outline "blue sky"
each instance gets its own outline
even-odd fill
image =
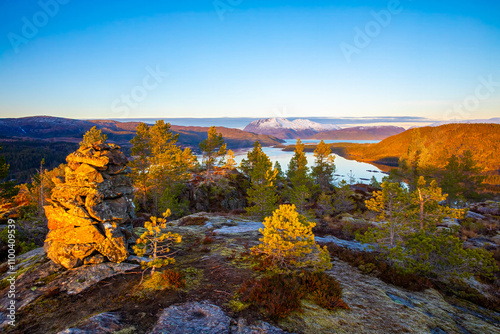
[[[438,120],[500,117],[500,3],[481,0],[472,2],[442,1],[254,1],[250,0],[160,1],[3,0],[0,6],[0,117],[47,115],[76,118],[275,117],[339,117],[420,116]]]

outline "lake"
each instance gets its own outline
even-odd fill
[[[378,168],[370,164],[347,159],[335,154],[336,178],[337,182],[343,179],[349,182],[349,175],[352,173],[356,183],[369,183],[371,178],[374,176],[380,182],[385,175],[387,175]],[[281,148],[263,147],[263,151],[268,155],[273,163],[278,160],[284,172],[288,169],[288,165],[295,152],[284,152]],[[235,156],[235,161],[239,164],[242,159],[246,158],[247,152],[251,150],[251,149],[244,149],[234,150]],[[347,140],[325,140],[325,143],[345,142],[362,143],[376,143],[379,141]],[[306,152],[309,168],[314,164],[314,157],[312,152]],[[312,144],[316,144],[320,142],[320,140],[312,140],[303,140],[302,143]],[[297,141],[293,139],[291,140],[286,140],[286,145],[294,145]]]

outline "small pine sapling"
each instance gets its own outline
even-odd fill
[[[170,209],[167,209],[167,211],[163,213],[163,218],[151,217],[151,221],[146,222],[145,225],[146,231],[137,240],[137,245],[133,247],[136,254],[141,257],[147,254],[150,260],[149,262],[146,261],[140,262],[144,269],[152,268],[151,275],[153,275],[156,269],[175,263],[175,259],[171,258],[170,248],[172,244],[181,242],[182,237],[179,234],[161,231],[166,228],[167,217],[171,215]]]
[[[281,205],[278,209],[274,211],[272,217],[266,217],[264,223],[265,228],[260,230],[264,237],[260,239],[261,243],[251,249],[252,253],[263,257],[264,263],[268,264],[268,269],[271,273],[278,274],[282,274],[291,273],[297,270],[305,269],[309,269],[315,272],[322,272],[331,268],[332,264],[326,247],[322,248],[316,244],[312,230],[316,223],[307,221],[305,217],[297,212],[295,205]]]

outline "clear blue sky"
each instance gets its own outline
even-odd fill
[[[393,1],[282,1],[262,0],[152,1],[58,0],[27,1],[23,0],[1,0],[0,8],[0,117],[47,115],[77,118],[204,117],[304,117],[419,116],[442,120],[448,118],[487,118],[500,116],[500,2],[488,0],[464,1],[409,0]],[[378,23],[372,13],[391,13]],[[360,30],[368,39],[357,36]],[[155,77],[149,73],[160,70]]]

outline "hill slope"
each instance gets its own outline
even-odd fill
[[[337,130],[320,132],[310,137],[312,139],[337,140],[381,140],[397,134],[401,133],[405,131],[405,129],[401,127],[391,126],[357,126],[359,127],[354,127]]]
[[[110,120],[79,120],[54,117],[39,116],[35,117],[15,118],[0,119],[0,144],[2,148],[0,153],[10,165],[10,173],[9,178],[15,179],[19,182],[28,182],[40,164],[43,157],[46,163],[45,168],[52,169],[65,162],[66,155],[78,148],[78,144],[82,139],[85,132],[95,126],[108,136],[109,141],[114,142],[122,146],[123,151],[128,154],[131,146],[130,141],[134,136],[138,122],[121,122]],[[220,128],[216,129],[222,133],[229,148],[242,148],[251,147],[257,139],[264,147],[278,144],[283,141],[274,137],[246,132],[238,129]],[[183,147],[190,147],[197,152],[199,142],[207,137],[208,127],[186,127],[172,125],[172,131],[179,134],[179,144]]]
[[[57,141],[78,143],[82,138],[84,133],[94,126],[95,126],[108,136],[109,140],[126,147],[130,146],[129,141],[135,136],[135,132],[138,122],[121,122],[110,120],[81,120],[43,116],[35,116],[37,117],[9,118],[0,119],[0,132],[3,137],[14,139],[33,139],[49,141]],[[264,146],[276,145],[283,142],[275,137],[246,132],[242,130],[225,128],[222,127],[217,130],[222,133],[229,147],[232,148],[251,147],[257,139]],[[183,146],[188,146],[197,147],[200,141],[207,137],[207,133],[208,127],[190,127],[178,126],[172,125],[172,131],[180,134],[179,139],[179,143]]]
[[[462,155],[464,151],[469,150],[473,153],[475,160],[485,167],[486,171],[499,171],[500,163],[500,124],[448,124],[436,127],[426,127],[410,129],[400,134],[387,138],[376,144],[355,144],[344,146],[345,155],[352,159],[382,163],[395,162],[408,151],[410,145],[423,148],[421,160],[425,166],[443,167],[452,154]]]

